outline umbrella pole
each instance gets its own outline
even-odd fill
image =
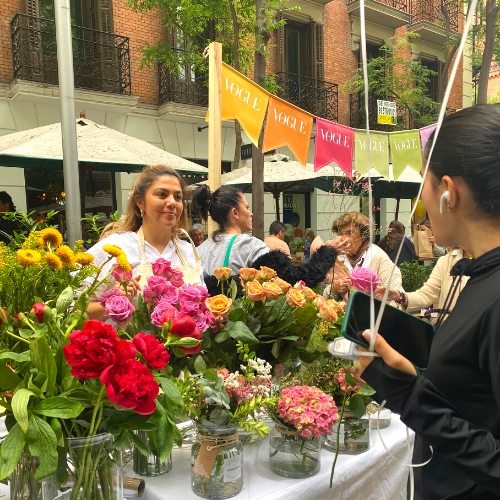
[[[65,201],[66,208],[67,236],[68,243],[73,246],[77,240],[81,239],[81,226],[80,195],[77,142],[74,88],[73,49],[69,0],[55,0],[54,4],[59,87],[60,94],[61,126],[63,157],[64,189],[66,194]]]
[[[279,191],[277,192],[273,192],[273,197],[275,198],[276,216],[276,220],[279,221],[280,221],[280,210],[279,203],[280,193]]]
[[[395,220],[398,220],[399,210],[400,206],[400,202],[401,198],[399,197],[397,198],[396,207],[395,216]]]

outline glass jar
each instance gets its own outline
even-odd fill
[[[109,500],[123,500],[123,476],[121,454],[121,449],[113,449],[113,434],[106,433],[91,437],[73,438],[66,438],[68,453],[68,478],[66,483],[61,485],[56,483],[55,479],[51,482],[44,483],[44,493],[43,500],[94,500],[98,499]],[[52,491],[51,496],[48,491]]]
[[[339,453],[344,454],[358,454],[367,451],[370,447],[370,417],[368,413],[359,420],[353,413],[344,413],[340,427],[339,438]],[[332,434],[325,436],[324,445],[325,449],[334,453],[336,452],[337,444],[338,420],[334,425]]]
[[[171,454],[165,461],[160,460],[154,447],[148,437],[148,433],[145,431],[135,431],[135,433],[147,447],[149,452],[148,456],[143,455],[135,445],[133,448],[133,472],[141,476],[150,477],[159,476],[168,473],[172,468],[172,458]]]
[[[31,455],[27,447],[22,452],[18,463],[9,478],[10,492],[10,500],[42,500],[42,483],[34,479],[34,474],[40,463],[39,458]]]
[[[216,500],[231,498],[239,494],[243,487],[243,473],[242,469],[243,457],[243,447],[238,437],[239,427],[211,427],[199,426],[197,430],[197,441],[193,444],[191,452],[191,481],[192,491],[199,497]]]
[[[377,429],[377,424],[379,429],[383,429],[388,428],[391,424],[392,414],[391,410],[387,409],[388,408],[384,408],[379,412],[377,408],[374,413],[371,413],[370,422],[370,427],[373,429]]]
[[[291,478],[305,478],[313,476],[319,472],[321,464],[321,445],[322,439],[314,437],[308,438],[302,437],[298,431],[288,431],[276,425],[270,429],[269,436],[270,463],[269,466],[271,471],[280,476]]]

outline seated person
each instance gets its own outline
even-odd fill
[[[286,230],[286,225],[279,221],[275,221],[270,225],[269,232],[270,236],[264,239],[264,243],[272,250],[279,250],[290,256],[290,250],[288,246],[284,241]]]

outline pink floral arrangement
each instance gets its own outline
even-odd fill
[[[346,369],[342,367],[339,371],[338,375],[334,380],[335,382],[339,384],[340,387],[343,392],[346,390],[346,384],[345,380],[346,374]],[[359,390],[359,388],[363,385],[362,383],[358,383],[354,388],[350,386],[347,387],[348,392],[354,392]]]
[[[333,398],[314,386],[294,386],[283,389],[277,405],[276,411],[279,417],[286,423],[301,432],[301,436],[307,438],[314,436],[318,437],[332,433],[333,425],[338,419],[338,411]]]
[[[350,277],[351,279],[351,285],[358,290],[370,294],[371,290],[375,291],[376,288],[381,284],[381,280],[379,279],[376,271],[369,268],[364,268],[360,267],[353,270]]]

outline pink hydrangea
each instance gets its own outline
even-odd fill
[[[338,383],[343,392],[346,388],[345,376],[346,378],[346,369],[342,368],[339,371],[338,376],[339,377],[335,378],[335,382]],[[359,388],[364,384],[358,383],[354,388],[350,386],[346,387],[348,392],[353,392],[359,390]]]
[[[285,422],[301,432],[301,436],[308,438],[313,436],[318,437],[325,435],[331,434],[334,424],[338,419],[338,410],[332,397],[326,394],[318,388],[310,386],[292,386],[282,390],[280,398],[276,409],[279,416]]]

